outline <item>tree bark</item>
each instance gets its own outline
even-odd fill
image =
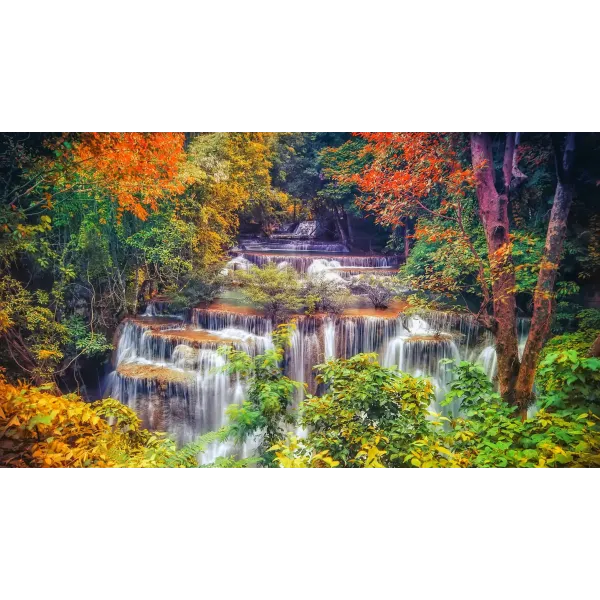
[[[536,369],[541,349],[549,333],[555,302],[554,288],[566,235],[568,216],[572,202],[574,189],[573,180],[573,167],[575,147],[575,133],[569,133],[566,138],[564,151],[561,152],[559,141],[554,138],[557,178],[557,185],[548,226],[546,240],[534,296],[534,306],[530,330],[522,358],[516,389],[516,398],[521,410],[525,411],[531,402]]]
[[[591,347],[589,353],[589,357],[600,357],[600,335],[598,335]]]
[[[510,188],[515,142],[514,132],[507,135],[503,164],[503,180],[498,191],[495,181],[491,136],[487,133],[472,133],[471,138],[472,161],[476,176],[476,187],[480,216],[486,236],[492,282],[492,296],[493,312],[492,331],[495,337],[498,366],[498,384],[500,393],[505,400],[511,404],[515,404],[515,387],[519,371],[518,343],[516,314],[515,273],[510,250],[508,203],[508,195]]]
[[[410,240],[412,220],[407,216],[404,221],[403,231],[404,253],[404,262],[407,263],[410,253]]]
[[[336,226],[340,240],[344,245],[349,245],[348,238],[341,219],[337,205],[334,205],[333,210]]]
[[[351,221],[350,217],[343,207],[342,211],[344,215],[347,227],[348,237],[350,244],[353,246],[355,242],[353,228],[352,229]]]

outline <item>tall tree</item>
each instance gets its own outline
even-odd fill
[[[536,368],[542,347],[549,333],[553,312],[555,308],[555,285],[567,230],[567,222],[574,195],[575,133],[569,133],[564,140],[558,135],[553,135],[557,181],[555,194],[549,221],[543,255],[534,296],[534,307],[530,330],[522,358],[516,385],[516,401],[523,409],[528,405],[532,392]]]
[[[557,185],[535,292],[530,336],[521,361],[518,352],[516,296],[517,286],[513,257],[509,210],[511,195],[526,178],[519,170],[515,156],[516,134],[506,133],[501,170],[497,175],[494,162],[492,136],[488,133],[473,133],[470,137],[471,166],[467,165],[468,156],[458,140],[451,135],[423,133],[359,133],[368,143],[364,150],[373,157],[361,173],[352,177],[366,195],[358,201],[376,214],[379,222],[391,225],[400,224],[402,215],[425,216],[445,225],[434,232],[436,239],[463,246],[465,252],[471,255],[480,287],[481,303],[475,317],[495,335],[498,360],[498,381],[500,392],[507,401],[519,405],[524,413],[531,400],[535,371],[541,348],[548,334],[554,305],[554,288],[565,238],[567,220],[573,196],[573,175],[575,135],[553,136],[556,159]],[[483,261],[464,222],[471,189],[476,191],[479,216],[487,244],[487,260]]]

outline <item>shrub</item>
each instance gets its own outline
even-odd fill
[[[327,386],[327,392],[320,397],[310,396],[301,404],[301,423],[309,432],[306,439],[296,452],[298,456],[306,453],[307,447],[311,456],[328,457],[345,467],[403,466],[403,461],[413,437],[428,430],[428,407],[434,397],[431,382],[379,366],[375,354],[360,354],[348,359],[339,359],[317,366],[317,381]],[[278,446],[279,453],[284,451]]]
[[[366,295],[373,304],[374,308],[387,308],[394,297],[398,295],[400,291],[398,282],[395,278],[377,275],[362,275],[357,278],[353,284],[353,289],[359,293]]]
[[[261,268],[254,266],[248,272],[236,271],[236,276],[242,285],[241,292],[248,300],[264,310],[267,316],[276,321],[282,321],[288,313],[297,311],[301,308],[302,302],[300,284],[296,271],[290,267],[279,268],[273,263],[269,263]]]
[[[317,312],[322,312],[334,314],[340,314],[348,306],[351,295],[349,291],[348,286],[341,278],[330,278],[325,271],[309,276],[304,284],[303,295],[308,314],[313,314]]]
[[[91,404],[84,402],[76,394],[56,395],[49,392],[52,386],[32,387],[26,385],[12,386],[0,377],[0,429],[2,436],[0,443],[0,467],[198,467],[197,456],[208,444],[221,438],[221,432],[212,432],[177,450],[175,442],[162,433],[154,433],[142,428],[140,420],[134,412],[126,406],[113,399],[108,399]]]
[[[225,346],[219,350],[229,359],[223,368],[225,372],[243,377],[247,380],[248,386],[247,400],[240,405],[233,404],[228,407],[229,424],[225,430],[225,436],[240,444],[251,438],[258,438],[258,450],[262,463],[268,467],[273,466],[274,453],[270,448],[283,439],[285,426],[295,424],[295,415],[289,411],[295,391],[302,385],[284,376],[283,361],[286,347],[290,345],[294,327],[293,323],[278,326],[273,335],[274,348],[252,358],[247,353]]]

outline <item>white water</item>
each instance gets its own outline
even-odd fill
[[[124,322],[114,358],[117,370],[110,375],[107,393],[132,406],[141,417],[146,427],[170,432],[181,445],[206,432],[218,429],[227,423],[226,409],[233,403],[241,403],[246,395],[246,383],[237,376],[228,376],[222,369],[227,359],[217,352],[218,345],[232,340],[235,347],[255,356],[272,347],[271,336],[274,324],[263,316],[234,310],[193,309],[189,323],[153,319],[157,307],[150,302],[142,319]],[[377,353],[381,365],[431,379],[436,389],[436,399],[430,408],[437,412],[456,413],[457,407],[441,408],[440,401],[447,391],[451,376],[449,368],[440,364],[440,359],[479,360],[490,378],[496,376],[496,354],[491,339],[472,318],[450,313],[430,312],[419,316],[390,318],[371,315],[311,317],[299,317],[286,358],[286,375],[305,385],[309,393],[317,393],[313,366],[334,358],[348,358],[359,353]],[[272,250],[275,244],[297,252],[280,255],[244,251],[227,263],[224,272],[275,262],[280,268],[291,266],[300,274],[344,281],[336,270],[343,267],[364,268],[390,268],[398,265],[394,257],[339,255],[327,257],[310,256],[311,252],[340,252],[338,244],[279,239],[267,242],[252,240],[244,243],[246,248],[258,245]],[[212,446],[201,460],[211,462],[217,456],[234,453],[245,457],[254,449],[254,441],[235,449],[229,444]],[[161,382],[155,378],[143,376],[143,367],[168,369],[178,376],[171,381],[168,377]],[[187,339],[175,335],[183,328],[198,330],[207,334],[201,338]],[[119,367],[140,367],[135,376],[119,372]],[[301,389],[295,396],[292,407],[296,408],[305,394]],[[521,346],[526,338],[526,326],[520,324]],[[306,246],[305,255],[298,251]],[[302,236],[309,230],[306,224]]]

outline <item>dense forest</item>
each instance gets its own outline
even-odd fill
[[[211,133],[0,133],[0,467],[600,467],[600,133]]]

